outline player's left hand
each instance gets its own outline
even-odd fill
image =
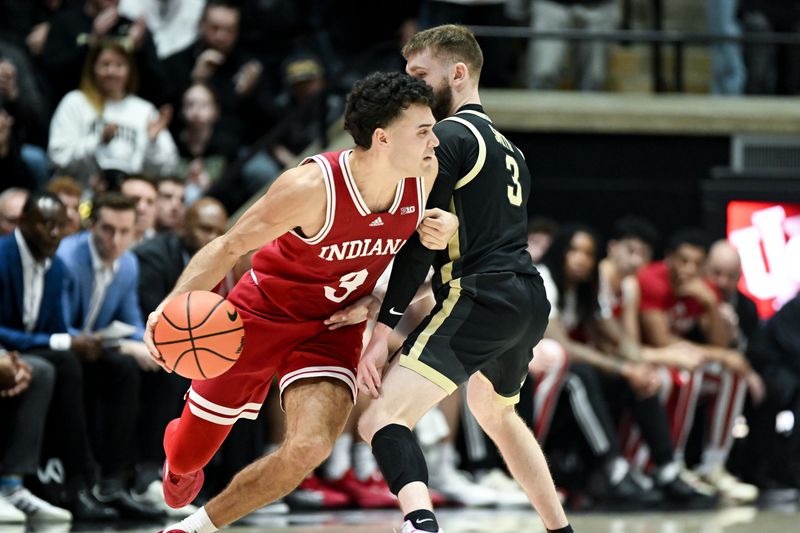
[[[369,394],[375,399],[379,398],[383,370],[388,360],[388,341],[389,335],[393,329],[382,323],[378,323],[373,331],[373,334],[362,356],[358,366],[356,381],[356,386],[360,392]]]
[[[378,298],[370,294],[361,298],[352,304],[336,312],[328,319],[324,321],[324,324],[329,326],[329,330],[334,330],[346,326],[357,324],[366,320],[374,319],[380,309],[381,302]]]
[[[459,224],[458,218],[453,214],[438,208],[425,210],[425,215],[417,230],[421,241],[424,246],[432,250],[441,250],[446,248],[450,240],[457,231]]]

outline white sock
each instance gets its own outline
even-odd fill
[[[727,459],[727,453],[725,449],[711,447],[704,449],[702,456],[700,465],[695,470],[701,475],[706,475],[722,467]]]
[[[164,529],[165,532],[175,529],[184,531],[188,533],[214,533],[219,529],[213,524],[208,516],[204,507],[201,507],[200,509],[177,524],[169,526]]]
[[[355,477],[360,481],[364,481],[372,476],[378,468],[377,463],[368,444],[362,441],[354,444],[353,449],[353,468]]]
[[[335,442],[330,456],[323,465],[322,470],[323,475],[326,479],[335,480],[342,478],[351,466],[350,452],[353,438],[351,434],[343,434]]]

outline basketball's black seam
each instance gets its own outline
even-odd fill
[[[208,315],[198,324],[193,327],[201,327],[210,317],[213,313],[220,305],[226,301],[225,299],[221,299],[220,301],[215,304],[213,308],[209,311]],[[170,325],[175,329],[181,331],[185,331],[189,330],[192,326],[184,327],[180,327],[170,320],[166,314],[162,312],[161,314]],[[187,303],[189,298],[187,294]],[[187,314],[188,317],[188,311]]]
[[[196,352],[195,347],[194,338],[192,334],[192,328],[190,314],[190,302],[191,292],[188,292],[186,299],[186,318],[188,327],[187,331],[189,335],[189,340],[191,344],[194,357],[197,367],[203,378],[207,378],[203,370]]]
[[[241,325],[240,327],[224,331],[216,332],[194,337],[195,340],[205,339],[206,338],[224,334],[230,333],[244,329]],[[171,341],[155,342],[154,340],[154,345],[159,346],[164,345],[175,344],[187,341],[189,339],[184,338],[176,340]]]
[[[239,359],[231,358],[227,357],[209,348],[204,347],[200,347],[195,351],[205,351],[217,356],[218,357],[230,362],[235,362]]]

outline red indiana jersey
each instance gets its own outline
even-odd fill
[[[350,170],[349,159],[352,150],[319,154],[305,160],[300,164],[318,164],[324,176],[327,195],[327,215],[322,229],[314,236],[306,237],[293,230],[260,249],[253,257],[251,275],[259,288],[272,305],[296,320],[324,320],[338,310],[371,293],[378,279],[396,254],[416,229],[424,213],[425,197],[424,180],[420,177],[405,178],[399,181],[394,201],[387,212],[372,213],[361,196]]]
[[[675,335],[683,337],[698,325],[700,317],[704,314],[705,310],[697,300],[691,297],[676,297],[671,282],[667,265],[662,261],[654,262],[640,270],[637,276],[639,282],[641,294],[640,311],[659,310],[666,312],[668,316],[671,330]],[[712,289],[717,290],[709,283]]]

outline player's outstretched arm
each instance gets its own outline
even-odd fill
[[[242,256],[271,242],[290,230],[299,227],[309,234],[313,234],[325,223],[326,195],[322,173],[317,165],[309,164],[286,171],[273,183],[268,192],[250,207],[228,231],[198,251],[185,268],[172,291],[148,318],[144,339],[151,355],[162,367],[166,368],[152,341],[152,332],[163,308],[169,300],[180,294],[194,290],[211,290],[235,265]]]

